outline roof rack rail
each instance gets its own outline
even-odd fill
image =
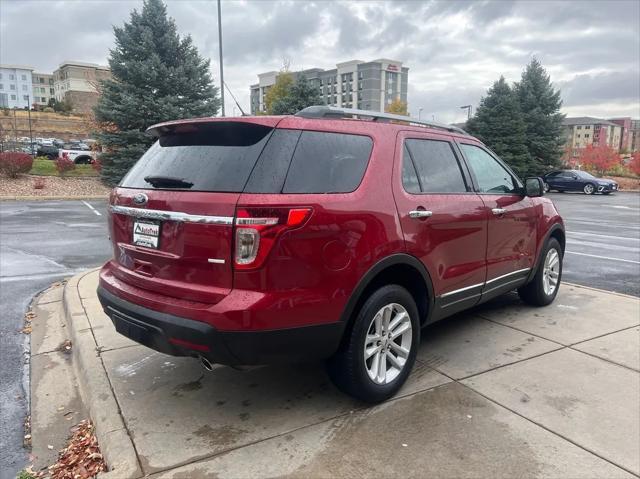
[[[366,117],[370,118],[374,121],[387,120],[399,121],[411,124],[441,129],[466,135],[469,134],[462,129],[458,127],[437,122],[418,119],[412,117],[374,111],[346,108],[340,108],[321,105],[317,106],[311,106],[303,109],[296,113],[295,116],[306,118],[343,118]]]

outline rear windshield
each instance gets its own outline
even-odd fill
[[[368,163],[372,148],[372,140],[366,136],[298,130],[275,129],[248,123],[217,122],[206,127],[198,126],[196,131],[165,134],[139,160],[121,182],[120,187],[147,189],[171,189],[195,191],[265,193],[346,193],[356,190],[362,179]]]
[[[247,123],[217,122],[207,126],[200,126],[192,131],[175,132],[163,135],[140,159],[123,179],[120,186],[126,188],[155,189],[171,189],[214,192],[242,192],[251,172],[273,129],[268,127]]]

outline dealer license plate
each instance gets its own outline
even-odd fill
[[[159,247],[160,227],[161,225],[159,221],[145,220],[135,220],[133,227],[133,245],[142,246],[156,249]]]

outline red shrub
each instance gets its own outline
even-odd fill
[[[74,170],[76,167],[75,163],[66,156],[59,158],[55,160],[55,164],[56,168],[60,175],[63,175],[69,171]]]
[[[637,151],[633,153],[631,162],[630,162],[629,166],[632,172],[636,175],[640,176],[640,151]]]
[[[605,174],[610,169],[616,165],[620,165],[620,157],[618,153],[610,147],[605,145],[597,146],[589,145],[580,152],[579,162],[586,168],[593,170],[601,174]]]
[[[0,155],[0,172],[12,178],[16,177],[20,174],[28,173],[31,169],[33,164],[33,160],[31,156],[25,153],[13,152],[2,152]]]
[[[100,160],[99,159],[95,159],[92,163],[92,167],[96,172],[100,173],[102,169],[102,165]]]

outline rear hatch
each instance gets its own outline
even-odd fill
[[[114,252],[114,275],[127,284],[173,297],[207,303],[216,303],[229,293],[233,285],[233,221],[237,202],[261,152],[268,141],[279,119],[266,118],[247,121],[204,121],[176,122],[152,127],[151,132],[159,137],[158,141],[148,150],[124,178],[112,196],[110,228]]]

